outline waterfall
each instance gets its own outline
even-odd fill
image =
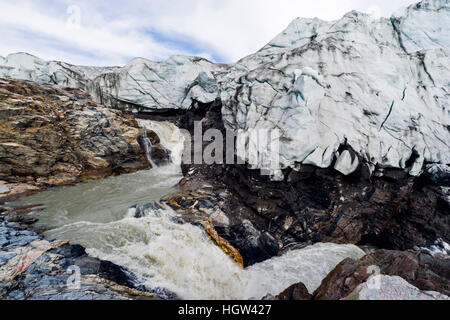
[[[143,130],[143,143],[147,159],[150,164],[151,164],[152,168],[156,168],[157,166],[153,160],[151,154],[153,146],[151,140],[148,138],[146,130]]]
[[[145,130],[152,130],[157,134],[160,139],[162,146],[171,152],[171,163],[175,165],[181,165],[184,148],[184,143],[185,139],[181,131],[177,126],[170,122],[165,121],[161,122],[148,120],[137,119],[139,126]],[[146,138],[146,132],[145,135]]]
[[[318,244],[303,249],[293,250],[243,270],[211,240],[202,228],[188,223],[181,223],[178,214],[168,208],[163,210],[147,209],[143,218],[134,218],[134,209],[126,210],[135,204],[145,204],[151,201],[157,201],[163,196],[173,191],[172,187],[181,179],[181,162],[184,145],[184,138],[180,130],[170,122],[138,121],[144,130],[152,130],[159,136],[161,145],[171,151],[171,164],[140,172],[108,178],[104,180],[90,182],[67,188],[44,192],[24,199],[22,205],[45,203],[46,207],[34,214],[40,221],[42,227],[52,227],[45,234],[48,239],[63,239],[84,246],[90,255],[115,263],[128,269],[134,273],[141,284],[145,284],[149,288],[163,288],[174,293],[182,299],[259,299],[268,294],[276,295],[291,285],[302,281],[311,293],[319,286],[323,278],[339,263],[346,258],[358,259],[365,255],[363,251],[354,245]],[[144,135],[144,146],[150,162],[152,144],[148,137]]]
[[[138,219],[134,218],[133,208],[122,220],[108,223],[77,222],[49,231],[48,236],[61,239],[76,237],[79,243],[88,248],[88,253],[92,255],[126,267],[138,276],[139,281],[151,288],[164,288],[176,294],[183,299],[259,299],[270,293],[274,296],[293,284],[303,282],[310,292],[314,291],[330,271],[345,258],[359,259],[364,255],[364,251],[353,245],[341,245],[325,243],[318,244],[302,249],[289,251],[282,256],[276,257],[243,270],[236,265],[234,261],[212,242],[201,228],[190,224],[180,224],[176,213],[171,210],[148,210],[145,217]]]

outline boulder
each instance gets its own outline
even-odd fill
[[[341,262],[323,281],[321,285],[314,293],[314,299],[319,300],[339,300],[350,296],[360,285],[366,283],[371,276],[376,275],[399,276],[408,282],[408,283],[422,291],[434,291],[448,296],[450,293],[450,259],[448,255],[436,254],[434,255],[425,251],[412,252],[414,251],[398,251],[380,250],[372,254],[367,255],[357,261],[351,259],[347,259]]]
[[[248,220],[244,220],[242,223],[229,227],[217,227],[219,234],[227,240],[234,247],[238,249],[242,256],[246,267],[266,260],[278,255],[280,251],[280,246],[276,239],[267,232],[262,232],[256,229],[252,223]]]
[[[303,283],[297,283],[288,288],[277,296],[276,295],[275,300],[287,300],[291,301],[312,300],[313,296],[311,295],[306,287]]]

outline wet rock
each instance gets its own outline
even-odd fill
[[[166,209],[166,208],[163,204],[156,202],[153,202],[142,205],[136,205],[130,208],[129,214],[130,214],[135,218],[142,218],[146,216],[147,216],[148,212],[151,211],[156,211]]]
[[[145,132],[146,137],[151,141],[152,145],[157,145],[161,143],[161,141],[157,133],[152,130],[146,129]]]
[[[205,221],[200,224],[205,228],[205,230],[207,233],[216,244],[220,247],[222,251],[233,259],[242,269],[244,268],[244,264],[243,259],[239,251],[231,245],[223,238],[219,236],[212,223],[208,221]]]
[[[219,234],[223,237],[234,247],[240,252],[244,260],[244,264],[246,267],[266,260],[277,255],[280,251],[280,247],[277,241],[267,232],[264,233],[257,230],[250,221],[246,220],[242,224],[229,227],[230,228],[217,227]]]
[[[338,300],[347,297],[360,285],[366,282],[373,275],[399,276],[412,285],[423,291],[435,291],[446,295],[450,295],[450,256],[437,254],[433,255],[424,251],[415,252],[411,251],[402,252],[398,251],[380,250],[372,254],[367,255],[358,261],[347,259],[340,263],[323,281],[321,285],[314,293],[314,298],[318,300]]]
[[[158,145],[153,146],[151,152],[151,157],[157,166],[163,165],[164,164],[168,164],[170,161],[170,151],[164,148],[161,144],[156,144]]]
[[[110,262],[101,260],[88,256],[82,246],[69,244],[65,241],[48,242],[26,226],[15,223],[16,227],[5,221],[5,217],[0,216],[0,226],[1,236],[11,243],[0,251],[0,299],[9,300],[114,300],[172,298],[176,300],[176,296],[160,288],[152,290],[138,285],[134,276],[127,270]],[[76,272],[76,267],[80,271],[78,276]],[[32,238],[37,239],[29,243]],[[73,283],[75,275],[77,280]]]
[[[138,142],[142,149],[146,151],[154,164],[158,166],[169,163],[170,161],[170,151],[163,147],[160,142],[156,143],[156,141],[160,141],[158,136],[152,130],[146,130],[152,132],[151,136],[142,135],[138,137]]]

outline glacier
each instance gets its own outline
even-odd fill
[[[190,109],[193,100],[204,103],[209,103],[219,97],[219,89],[212,72],[222,71],[226,65],[214,64],[200,57],[173,56],[163,62],[156,62],[141,58],[136,58],[123,67],[98,67],[76,66],[56,61],[46,61],[26,53],[16,53],[0,59],[0,77],[5,77],[36,82],[43,85],[53,85],[81,89],[89,93],[96,102],[110,107],[127,110],[184,109]]]
[[[449,54],[450,46],[450,0],[425,0],[394,13],[391,18],[376,19],[366,14],[354,11],[335,21],[297,18],[281,33],[259,51],[231,65],[217,64],[196,57],[174,56],[163,62],[154,62],[138,57],[125,66],[104,68],[73,66],[62,62],[48,62],[24,53],[14,54],[0,59],[0,76],[33,81],[43,84],[80,88],[90,93],[96,102],[112,107],[137,112],[158,112],[162,110],[188,110],[196,107],[197,103],[210,103],[221,98],[223,119],[226,129],[245,131],[280,129],[280,168],[292,168],[298,171],[304,164],[324,168],[332,167],[344,175],[350,175],[362,168],[371,175],[390,168],[404,170],[413,176],[419,176],[427,166],[438,165],[449,171],[450,157],[450,112],[449,108],[450,64]]]

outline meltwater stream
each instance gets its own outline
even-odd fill
[[[44,234],[50,239],[65,239],[87,248],[88,253],[101,259],[108,260],[131,270],[138,278],[140,282],[151,288],[164,288],[176,294],[183,299],[258,299],[268,294],[277,294],[294,283],[303,282],[311,293],[319,286],[322,280],[339,262],[348,257],[358,259],[365,254],[362,250],[352,245],[319,244],[302,249],[289,251],[283,255],[242,270],[212,242],[201,228],[190,224],[180,224],[174,212],[170,210],[149,211],[145,217],[138,219],[134,218],[129,208],[135,204],[148,203],[174,191],[174,187],[181,178],[180,167],[173,164],[167,166],[86,183],[39,193],[19,200],[10,205],[26,205],[43,204],[43,210],[33,213],[39,220],[38,227],[54,228]],[[168,124],[156,124],[157,132],[165,146],[171,150],[173,156],[178,156],[176,130]],[[155,122],[146,124],[155,129]]]

